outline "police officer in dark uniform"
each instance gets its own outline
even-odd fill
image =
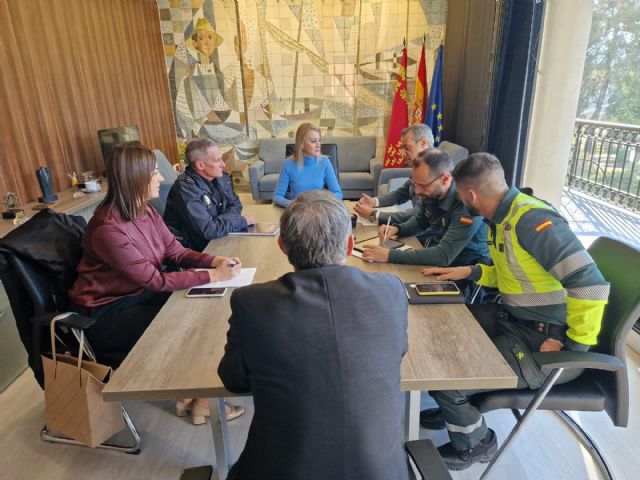
[[[253,217],[242,214],[242,205],[237,195],[233,190],[230,176],[224,172],[225,165],[220,151],[214,142],[206,138],[197,138],[188,143],[185,154],[188,164],[184,172],[176,180],[169,193],[164,218],[165,222],[184,246],[201,252],[210,240],[224,236],[231,232],[239,231],[254,223]]]

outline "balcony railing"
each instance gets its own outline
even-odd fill
[[[567,184],[572,188],[580,190],[627,209],[640,211],[640,132],[640,126],[619,124],[577,119],[576,121],[567,177]]]

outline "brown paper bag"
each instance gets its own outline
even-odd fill
[[[42,356],[45,381],[45,396],[46,424],[49,429],[94,448],[124,428],[124,423],[121,408],[121,402],[105,402],[102,397],[102,390],[112,371],[111,367],[94,362],[82,361],[82,348],[79,358],[67,355],[57,354],[55,350],[54,319],[51,324],[52,358]],[[81,333],[81,345],[84,339],[84,333]]]

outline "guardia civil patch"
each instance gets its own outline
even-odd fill
[[[544,221],[538,224],[535,228],[536,232],[540,232],[552,226],[553,224],[551,220],[544,220]]]
[[[473,219],[470,217],[465,216],[461,216],[460,219],[460,223],[470,225],[468,224],[473,224]]]

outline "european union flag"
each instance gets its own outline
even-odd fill
[[[426,115],[425,119],[425,123],[432,129],[434,137],[434,146],[438,146],[444,138],[443,133],[443,127],[442,80],[443,52],[444,48],[442,43],[439,48],[433,74]]]

